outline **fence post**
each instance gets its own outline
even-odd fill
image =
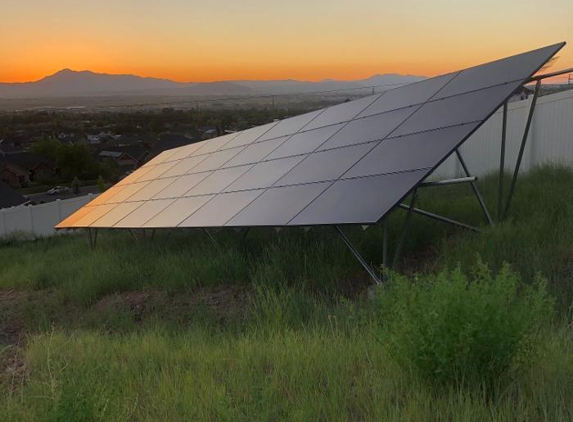
[[[6,225],[5,209],[1,209],[3,210],[0,210],[1,219],[0,219],[2,223],[1,228],[0,234],[2,235],[6,235],[7,234]]]
[[[34,235],[35,235],[34,226],[33,216],[32,209],[33,206],[29,205],[27,207],[28,211],[28,215],[30,224],[31,233]]]

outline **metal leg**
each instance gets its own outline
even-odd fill
[[[87,228],[88,238],[88,244],[90,249],[93,250],[94,250],[96,246],[97,236],[98,232],[97,229]]]
[[[541,84],[541,80],[538,80],[536,84],[534,94],[528,116],[520,148],[509,191],[505,209],[503,215],[503,219],[505,219],[508,213],[511,203],[512,198],[515,190],[517,179],[526,144],[535,108]]]
[[[406,238],[409,225],[417,196],[417,190],[414,190],[404,225],[402,231],[402,233],[395,251],[392,267],[394,269],[396,269],[397,264],[400,257],[401,251]]]
[[[155,236],[156,230],[157,229],[152,229],[151,232],[151,239],[153,240]]]
[[[133,229],[128,229],[131,234],[135,240],[138,240],[138,238]]]
[[[406,204],[399,204],[399,207],[403,209],[410,210],[414,213],[424,216],[446,223],[477,232],[481,231],[473,226],[463,223],[457,221],[440,215],[436,214],[417,208],[413,208]]]
[[[475,181],[470,182],[473,191],[487,220],[490,225],[495,225],[492,218],[483,199]],[[469,172],[468,168],[459,150],[456,150],[456,154],[458,158],[467,177],[471,176]]]
[[[498,188],[497,215],[498,222],[501,221],[502,217],[503,187],[505,164],[505,159],[506,141],[507,129],[508,105],[507,100],[503,106],[502,136],[501,142],[500,161]]]
[[[211,234],[205,227],[203,230],[209,238],[210,240],[214,245],[214,246],[219,247],[219,245],[212,235]]]
[[[242,237],[243,240],[246,239],[246,238],[250,231],[250,228],[248,227],[246,228],[245,228],[243,232]]]
[[[388,260],[388,234],[386,217],[383,221],[383,266],[387,268]]]
[[[341,237],[343,241],[366,271],[367,271],[376,284],[381,284],[382,282],[381,280],[371,267],[363,258],[360,254],[355,248],[350,241],[338,226],[333,226]]]

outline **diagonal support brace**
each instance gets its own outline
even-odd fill
[[[471,181],[470,183],[473,191],[487,220],[489,224],[493,226],[494,222],[488,210],[484,200],[481,194],[475,181]],[[458,149],[456,149],[456,154],[461,165],[467,177],[470,177],[471,175],[467,166],[464,159]]]
[[[338,233],[345,244],[353,254],[362,266],[369,274],[376,284],[383,284],[380,278],[371,267],[364,259],[357,250],[344,233],[339,226],[333,226]]]

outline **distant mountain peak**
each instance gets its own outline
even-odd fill
[[[0,97],[55,97],[133,95],[214,95],[276,95],[319,92],[329,90],[358,89],[373,85],[388,86],[398,86],[424,79],[420,76],[391,74],[385,75],[374,75],[367,79],[350,81],[346,80],[325,79],[319,82],[301,81],[292,79],[276,80],[258,80],[220,81],[196,83],[183,83],[170,80],[126,74],[114,74],[98,73],[88,70],[79,71],[68,68],[64,68],[53,74],[34,82],[18,83],[0,83]]]

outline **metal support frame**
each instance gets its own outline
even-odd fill
[[[88,240],[89,248],[92,250],[94,250],[96,246],[97,240],[98,229],[87,228],[88,236]]]
[[[219,247],[219,245],[218,243],[210,232],[205,228],[203,228],[203,230],[213,244],[214,246]]]
[[[481,231],[476,227],[442,216],[417,208],[413,208],[406,204],[398,204],[400,208],[408,210],[414,213],[446,223],[450,224],[466,229],[477,232]]]
[[[402,232],[395,251],[393,260],[392,264],[392,268],[396,268],[398,261],[400,257],[402,248],[406,238],[409,227],[413,209],[417,198],[417,189],[415,189],[412,194],[412,196],[406,217],[403,227]]]
[[[498,186],[497,216],[498,221],[502,221],[502,213],[503,191],[503,186],[505,170],[505,156],[506,148],[507,128],[508,106],[508,102],[506,101],[503,106],[502,134],[501,143],[500,160],[500,164]]]
[[[242,240],[245,240],[248,235],[250,231],[250,227],[246,227],[243,231],[242,236]]]
[[[364,259],[348,238],[340,228],[338,225],[333,226],[340,236],[343,241],[365,270],[367,271],[376,284],[382,284],[382,281],[372,268]]]
[[[388,262],[388,236],[387,223],[386,218],[384,218],[383,225],[383,265],[386,269]]]
[[[532,121],[535,109],[536,104],[539,93],[542,79],[537,79],[534,94],[531,105],[529,111],[520,148],[518,155],[517,160],[512,179],[504,212],[503,211],[502,219],[505,219],[508,213],[515,190],[518,176],[524,152]]]
[[[430,181],[421,183],[418,187],[430,187],[450,185],[467,183],[471,183],[476,181],[478,177],[472,176],[468,177],[449,179]]]
[[[494,225],[493,220],[489,212],[477,185],[476,181],[471,181],[470,183],[473,191],[487,220],[490,225]],[[466,176],[470,177],[471,175],[467,166],[461,154],[457,148],[456,150],[456,154]]]

